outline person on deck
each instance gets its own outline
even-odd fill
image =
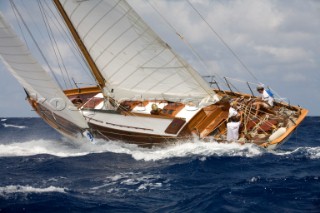
[[[232,142],[238,141],[239,137],[239,132],[242,121],[242,114],[240,111],[239,115],[230,117],[229,120],[229,122],[227,124],[227,141]]]
[[[162,112],[163,111],[159,108],[158,108],[157,104],[152,104],[152,108],[151,106],[152,109],[150,113],[152,115],[160,115]]]
[[[270,96],[266,90],[265,90],[263,86],[258,86],[257,89],[258,93],[262,94],[261,95],[255,103],[252,104],[255,106],[256,106],[256,111],[255,116],[257,117],[259,112],[261,108],[263,108],[271,112],[270,110],[273,108],[274,104],[274,98]]]
[[[237,107],[237,103],[238,102],[234,101],[230,103],[230,106],[228,115],[228,119],[229,119],[234,116],[238,116],[239,114],[236,108]]]
[[[72,103],[78,105],[82,104],[83,102],[80,96],[79,95],[77,96],[73,99],[72,98]]]

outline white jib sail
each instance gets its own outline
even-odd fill
[[[65,95],[54,80],[52,78],[33,57],[26,46],[18,37],[11,27],[4,19],[4,18],[0,12],[0,54],[4,63],[12,74],[27,91],[31,97],[56,114],[68,120],[82,128],[88,128],[88,126],[80,112],[79,112]]]
[[[209,96],[213,97],[215,94],[209,86],[193,68],[181,58],[175,54],[168,44],[163,41],[141,18],[125,0],[89,0],[91,1],[59,0],[100,71],[107,81],[107,86],[109,90],[113,89],[114,95],[116,99],[137,97],[148,98],[171,98],[176,99],[193,98],[202,99]]]

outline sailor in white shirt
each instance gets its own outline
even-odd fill
[[[256,111],[255,116],[257,116],[261,107],[266,108],[264,109],[270,110],[274,105],[274,98],[270,96],[266,90],[265,90],[263,86],[259,86],[258,85],[257,90],[261,95],[261,96],[260,100],[256,101],[254,104],[256,107]]]
[[[228,115],[228,119],[233,116],[237,116],[238,115],[238,111],[236,109],[237,103],[238,102],[234,101],[230,103],[229,114]]]
[[[266,90],[264,90],[263,86],[262,89],[258,90],[258,91],[260,94],[262,90],[262,100],[266,102],[272,107],[273,107],[274,102],[274,98],[269,95]]]
[[[240,127],[242,120],[242,116],[240,113],[240,116],[233,116],[229,118],[229,122],[227,124],[227,141],[232,142],[238,141],[239,137],[239,133]]]

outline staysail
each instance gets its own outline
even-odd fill
[[[64,94],[57,84],[52,78],[33,57],[26,46],[18,37],[9,25],[4,19],[0,12],[0,54],[2,59],[12,74],[27,91],[29,95],[54,113],[72,122],[82,128],[86,128],[88,127],[83,117],[77,109]]]
[[[125,0],[99,0],[81,1],[59,0],[60,3],[74,26],[92,58],[102,74],[107,81],[106,87],[113,92],[116,99],[139,97],[146,98],[202,98],[210,96],[214,98],[215,94],[209,86],[193,68],[173,51],[168,44],[163,41],[141,18]]]

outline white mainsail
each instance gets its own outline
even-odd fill
[[[0,12],[0,54],[3,61],[13,75],[28,92],[31,97],[56,114],[72,122],[82,128],[88,128],[88,126],[81,114],[65,95],[54,80],[52,78],[33,57],[24,43],[17,36],[10,26],[4,19]]]
[[[163,41],[140,17],[125,0],[92,0],[88,1],[74,0],[59,0],[74,26],[92,58],[102,74],[107,81],[107,88],[113,91],[116,99],[139,97],[146,98],[197,98],[201,99],[209,96],[213,97],[215,94],[209,86],[193,68],[181,58],[175,54],[168,44]]]

